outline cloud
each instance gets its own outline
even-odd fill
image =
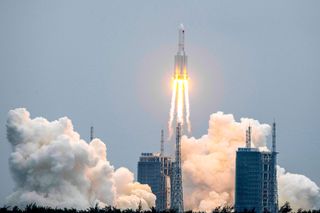
[[[72,121],[65,117],[55,121],[50,122],[44,118],[37,118],[31,119],[29,113],[26,109],[21,108],[12,110],[8,113],[7,128],[7,137],[12,146],[12,152],[9,159],[9,165],[15,184],[14,192],[6,198],[9,205],[24,206],[31,203],[36,203],[43,206],[75,208],[82,209],[97,205],[101,206],[114,205],[122,209],[129,208],[137,208],[140,202],[145,210],[155,205],[155,196],[148,185],[145,185],[134,182],[133,175],[128,169],[124,168],[115,169],[107,159],[107,149],[105,144],[99,139],[95,139],[88,143],[80,138],[79,134],[73,130]]]
[[[295,174],[285,171],[285,169],[278,166],[278,173],[279,195],[279,199],[280,203],[284,203],[286,201],[290,201],[290,205],[295,209],[300,209],[298,208],[307,209],[320,209],[320,190],[316,183],[315,183],[307,177],[303,175],[299,174]]]

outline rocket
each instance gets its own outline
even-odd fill
[[[189,79],[188,78],[187,67],[187,55],[185,54],[184,45],[184,38],[185,32],[183,24],[180,24],[179,29],[179,36],[178,51],[176,55],[175,56],[175,60],[174,75],[174,79],[185,80]]]
[[[184,42],[185,34],[184,26],[181,24],[178,31],[179,33],[178,51],[176,55],[175,54],[174,66],[172,90],[171,106],[169,116],[170,116],[168,124],[169,134],[169,138],[171,138],[173,131],[172,125],[175,117],[176,118],[176,122],[181,124],[181,128],[186,127],[189,133],[191,132],[190,114],[188,85],[189,79],[187,71],[187,56],[185,52]],[[185,127],[183,124],[187,124]]]

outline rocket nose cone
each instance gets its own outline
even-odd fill
[[[181,23],[179,26],[179,30],[182,30],[183,32],[184,28],[184,25]]]

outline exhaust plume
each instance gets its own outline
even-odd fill
[[[108,205],[116,206],[118,208],[124,209],[128,208],[137,209],[140,203],[143,209],[149,209],[155,205],[155,196],[148,185],[144,185],[134,181],[133,174],[127,169],[122,167],[116,170],[114,168],[107,159],[107,149],[104,143],[98,139],[93,139],[89,144],[81,139],[79,134],[73,130],[72,121],[65,117],[55,121],[50,122],[43,118],[39,118],[31,119],[29,113],[26,109],[20,108],[9,111],[7,123],[7,137],[12,146],[12,152],[9,159],[9,165],[15,184],[14,192],[7,197],[7,204],[23,207],[31,203],[37,203],[37,205],[64,208],[72,208],[83,209],[97,205],[101,207]]]
[[[198,139],[192,138],[182,137],[182,161],[184,190],[185,208],[200,211],[209,211],[216,207],[226,205],[234,205],[235,175],[235,158],[237,147],[245,147],[245,132],[249,124],[252,128],[252,142],[251,146],[264,150],[268,149],[266,145],[267,137],[271,131],[270,125],[264,124],[260,124],[259,121],[247,118],[242,118],[238,123],[231,114],[225,114],[218,112],[210,116],[208,133]],[[307,209],[320,208],[320,194],[319,187],[308,178],[302,175],[288,173],[282,168],[278,167],[278,181],[279,201],[280,205],[287,201],[291,203],[293,208],[303,208]]]
[[[300,208],[305,209],[320,209],[320,190],[316,183],[315,183],[307,177],[303,175],[290,173],[285,171],[285,169],[278,166],[277,168],[278,173],[279,195],[279,199],[280,203],[284,203],[285,201],[289,201],[292,208],[296,210]]]
[[[176,77],[173,82],[173,86],[171,102],[169,117],[168,126],[169,135],[168,139],[170,140],[173,134],[173,127],[174,123],[179,123],[183,126],[185,123],[189,134],[191,131],[190,112],[189,101],[188,80],[187,78],[183,79],[178,79],[180,78]],[[176,116],[176,122],[174,119]]]

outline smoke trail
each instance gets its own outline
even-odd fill
[[[262,150],[266,150],[267,137],[270,133],[270,126],[266,124],[260,124],[257,120],[242,118],[238,123],[231,114],[225,114],[218,112],[210,116],[208,132],[207,134],[198,139],[183,136],[182,141],[182,161],[185,205],[186,209],[190,209],[202,211],[209,211],[218,206],[223,205],[234,205],[234,199],[235,161],[236,148],[245,146],[245,130],[250,124],[252,128],[252,146]],[[302,175],[293,174],[284,172],[284,169],[278,168],[278,182],[280,206],[285,201],[289,201],[295,209],[301,207],[307,209],[320,208],[320,194],[319,187],[308,178]]]
[[[8,113],[7,128],[7,137],[12,146],[13,150],[9,159],[9,165],[15,184],[14,192],[7,197],[7,205],[17,205],[21,207],[31,203],[37,203],[38,205],[62,208],[71,208],[84,209],[98,204],[99,206],[112,205],[122,209],[129,208],[137,209],[140,202],[143,209],[148,209],[155,205],[155,196],[153,195],[149,186],[140,184],[133,181],[133,175],[128,169],[120,168],[115,171],[114,168],[107,159],[106,145],[100,139],[95,139],[88,143],[81,139],[78,133],[74,131],[71,120],[65,117],[55,121],[50,122],[43,118],[30,119],[30,113],[22,108],[13,110]]]
[[[168,136],[169,140],[171,138],[173,134],[173,130],[172,125],[174,119],[175,113],[176,94],[177,82],[175,79],[173,82],[173,87],[171,103],[169,118],[168,126],[169,138]]]
[[[189,96],[188,80],[185,80],[184,83],[185,93],[185,97],[186,113],[186,121],[189,134],[190,132],[191,134],[191,129],[190,114]]]

